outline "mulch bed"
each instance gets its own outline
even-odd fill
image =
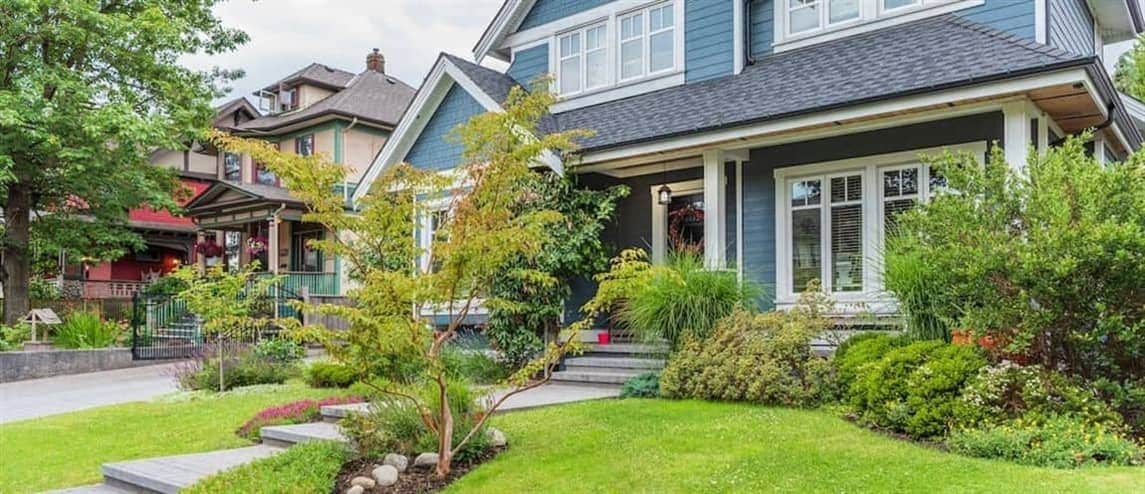
[[[425,494],[439,492],[451,483],[483,463],[492,459],[506,448],[489,448],[477,458],[469,461],[454,461],[449,475],[444,478],[438,478],[433,467],[415,469],[412,465],[414,457],[410,457],[410,467],[404,472],[400,474],[396,484],[386,487],[377,486],[371,489],[364,490],[368,493],[403,494]],[[382,463],[380,459],[357,458],[343,465],[335,483],[334,494],[341,494],[350,488],[352,479],[359,476],[373,479],[372,470]]]

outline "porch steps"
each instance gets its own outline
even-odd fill
[[[608,344],[587,344],[583,355],[572,357],[567,357],[562,364],[561,370],[553,373],[553,382],[560,384],[567,384],[618,387],[634,376],[661,369],[664,365],[664,357],[669,349],[663,344],[646,344],[621,342]]]
[[[163,457],[106,464],[102,467],[105,483],[101,486],[91,486],[92,489],[105,489],[82,491],[91,493],[140,492],[171,494],[176,493],[202,479],[222,471],[279,453],[283,449],[265,445],[257,445],[248,447],[194,454]]]
[[[333,441],[345,443],[349,441],[336,424],[324,421],[320,422],[264,427],[260,429],[260,436],[264,445],[282,448],[305,442],[320,441]]]
[[[320,412],[324,422],[335,423],[351,415],[361,413],[369,412],[371,404],[367,403],[352,403],[350,404],[330,405],[321,407]]]

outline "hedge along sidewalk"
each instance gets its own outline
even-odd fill
[[[250,442],[236,436],[234,431],[262,408],[301,399],[345,395],[346,390],[318,390],[291,384],[278,386],[257,386],[215,395],[201,393],[181,394],[151,402],[128,403],[14,423],[0,425],[0,447],[4,460],[0,465],[0,492],[30,492],[95,483],[101,480],[100,467],[103,463],[248,446]]]

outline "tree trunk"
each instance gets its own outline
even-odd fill
[[[26,316],[29,310],[28,294],[30,273],[29,240],[30,236],[30,217],[32,201],[30,186],[19,182],[10,185],[4,211],[5,227],[5,241],[3,245],[3,276],[0,280],[3,284],[4,304],[4,324],[14,324]]]
[[[436,468],[436,472],[438,476],[443,478],[449,474],[451,469],[452,456],[452,451],[453,425],[454,421],[447,398],[446,385],[441,381],[440,401],[441,405],[440,414],[441,418],[439,432],[439,458]]]

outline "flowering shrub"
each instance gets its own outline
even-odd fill
[[[1061,373],[1049,371],[1038,365],[1022,366],[1007,361],[999,364],[982,368],[974,379],[968,382],[962,393],[958,416],[959,423],[966,426],[986,424],[996,424],[1021,417],[1027,420],[1043,419],[1052,415],[1065,414],[1074,416],[1088,424],[1101,424],[1119,428],[1122,424],[1121,416],[1091,389],[1080,385]]]
[[[362,397],[348,396],[346,397],[333,397],[320,400],[307,399],[267,408],[258,413],[237,429],[236,434],[241,437],[254,441],[258,441],[261,428],[267,426],[299,424],[321,420],[321,407],[326,406],[363,402]]]
[[[947,442],[951,450],[965,455],[984,458],[1003,459],[1022,464],[1060,468],[1069,468],[1093,465],[1140,465],[1143,458],[1142,447],[1115,429],[1102,424],[1089,423],[1079,418],[1067,416],[1054,416],[1044,420],[1017,419],[1004,425],[975,429],[964,429],[953,432]]]

